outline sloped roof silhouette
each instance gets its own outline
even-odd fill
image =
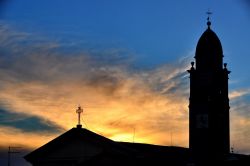
[[[118,155],[125,156],[132,155],[136,152],[135,151],[122,145],[117,142],[111,140],[95,133],[83,128],[72,128],[72,129],[68,131],[56,138],[44,145],[32,152],[25,156],[24,157],[26,160],[31,162],[36,161],[47,158],[47,156],[53,152],[54,151],[61,148],[62,147],[66,146],[66,144],[73,144],[80,141],[88,143],[98,147],[101,147],[103,149],[96,155],[100,155],[100,153],[105,153]],[[80,149],[75,149],[76,152]],[[76,156],[76,158],[79,157],[80,156]]]
[[[157,161],[165,163],[167,162],[174,163],[185,162],[188,158],[188,149],[179,147],[171,147],[139,143],[117,142],[111,140],[93,132],[83,128],[77,127],[79,128],[73,128],[37,149],[25,156],[24,158],[31,163],[49,163],[53,161],[61,161],[68,162],[72,163],[73,160],[74,165],[98,165],[108,163],[112,163],[112,165],[133,165],[145,163],[145,164],[152,163],[152,164]],[[84,147],[78,144],[84,142],[91,146],[91,148],[100,147],[101,150],[95,153],[87,158],[83,158]],[[61,153],[59,149],[65,149],[66,154]],[[72,151],[78,152],[80,155],[71,154]],[[88,149],[87,154],[92,149]],[[73,145],[77,144],[77,146]]]

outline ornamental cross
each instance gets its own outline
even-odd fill
[[[211,10],[207,9],[209,10],[205,13],[208,15],[207,20],[208,22],[210,19],[210,15],[213,13],[209,11]]]
[[[78,113],[78,125],[81,125],[81,113],[83,113],[83,110],[80,105],[76,111],[77,115]]]

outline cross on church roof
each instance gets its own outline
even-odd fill
[[[83,108],[82,110],[81,106],[78,106],[77,110],[76,111],[77,115],[78,113],[78,122],[77,127],[81,128],[82,127],[81,122],[81,113],[83,113]]]

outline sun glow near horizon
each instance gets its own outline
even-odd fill
[[[132,73],[124,67],[116,66],[100,66],[91,61],[92,66],[86,71],[89,65],[84,54],[73,57],[66,57],[62,58],[56,55],[50,56],[41,54],[31,55],[23,55],[21,62],[18,57],[7,69],[1,70],[0,73],[5,79],[1,81],[2,87],[0,97],[1,101],[4,101],[4,109],[16,114],[16,117],[10,117],[14,122],[20,119],[24,119],[31,116],[38,118],[41,124],[48,124],[52,131],[37,131],[33,125],[32,130],[27,132],[21,128],[15,131],[19,137],[18,142],[26,143],[30,146],[39,146],[58,134],[75,126],[77,122],[77,117],[75,110],[79,103],[84,109],[83,116],[84,124],[89,129],[109,138],[119,141],[138,142],[160,144],[169,144],[170,133],[179,132],[187,133],[187,118],[188,114],[186,97],[184,94],[186,85],[182,83],[184,78],[179,80],[175,77],[182,74],[182,70],[170,64],[161,67],[154,70]],[[182,146],[187,146],[187,138],[182,138]],[[14,137],[13,133],[8,133],[6,129],[4,133],[10,137]],[[31,138],[34,137],[31,141],[26,141],[25,135]],[[29,70],[29,66],[34,66],[34,70]],[[134,129],[137,130],[133,139],[133,133]],[[39,137],[42,133],[45,137]],[[32,76],[26,78],[27,74]],[[27,61],[30,65],[25,65]],[[182,68],[182,64],[177,64]],[[177,86],[184,87],[178,89]],[[17,76],[15,73],[21,73]],[[53,132],[54,128],[58,128]]]
[[[83,126],[92,131],[116,141],[135,142],[188,147],[188,113],[189,79],[186,71],[192,56],[188,54],[178,60],[148,69],[137,69],[132,67],[130,60],[119,58],[124,53],[112,50],[111,54],[99,52],[98,56],[83,52],[69,56],[56,51],[54,47],[60,50],[60,44],[50,42],[36,46],[29,45],[27,50],[21,43],[25,43],[27,36],[20,34],[2,30],[0,42],[8,48],[8,56],[1,56],[0,61],[0,79],[0,100],[2,117],[0,129],[0,146],[20,144],[25,147],[36,148],[41,146],[75,126],[77,122],[77,117],[75,110],[79,104],[83,107]],[[247,101],[238,101],[240,97],[249,95],[249,90],[242,89],[232,91],[229,95],[232,99],[232,104],[231,137],[235,147],[249,154],[250,144],[241,142],[248,142],[250,130],[245,129],[250,126],[249,117],[245,115],[249,107]]]

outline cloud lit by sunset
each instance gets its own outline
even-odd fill
[[[30,147],[36,147],[45,143],[53,137],[75,126],[77,122],[77,117],[75,110],[79,104],[84,108],[83,119],[85,127],[91,130],[117,141],[139,142],[170,145],[170,135],[172,135],[172,141],[175,145],[182,146],[188,146],[187,142],[188,136],[188,110],[187,106],[188,82],[188,78],[185,72],[186,67],[182,59],[174,64],[169,64],[163,65],[158,68],[147,70],[137,70],[129,68],[130,64],[119,59],[119,51],[115,54],[111,54],[116,62],[108,62],[102,63],[99,59],[106,59],[107,53],[103,54],[100,52],[98,56],[93,58],[87,53],[82,52],[72,56],[68,56],[57,51],[60,47],[59,43],[54,44],[30,45],[27,52],[22,44],[30,37],[16,32],[7,32],[2,29],[6,38],[4,41],[6,47],[11,47],[9,54],[11,57],[2,56],[1,59],[1,93],[0,97],[1,101],[1,112],[5,112],[3,119],[1,130],[3,140],[0,142],[9,143],[24,144]],[[4,138],[8,137],[15,137],[13,141]],[[36,122],[28,126],[32,119]],[[50,45],[57,45],[56,49]],[[32,126],[37,124],[39,127]],[[19,125],[21,120],[23,124]],[[27,137],[31,138],[31,140],[25,138]],[[10,45],[6,45],[9,41]],[[16,53],[20,51],[20,55]],[[43,137],[39,137],[42,133]]]
[[[75,110],[79,104],[84,110],[82,118],[83,126],[90,130],[117,141],[138,142],[166,145],[171,145],[188,147],[188,112],[189,80],[186,70],[190,67],[188,63],[191,58],[188,56],[179,60],[150,69],[137,69],[132,67],[131,61],[124,60],[121,56],[119,50],[113,50],[102,52],[98,52],[94,55],[84,50],[73,55],[69,56],[59,51],[64,48],[59,43],[47,42],[40,44],[29,44],[29,50],[22,44],[28,42],[33,37],[28,34],[17,32],[5,27],[1,29],[1,46],[8,49],[8,56],[2,55],[0,61],[1,91],[0,98],[1,108],[0,110],[2,114],[0,132],[1,146],[8,144],[21,145],[32,149],[40,146],[73,127],[77,125],[77,117]],[[250,131],[246,130],[244,126],[250,126],[248,117],[241,115],[237,108],[245,106],[244,101],[239,103],[236,99],[249,93],[243,90],[231,91],[230,97],[233,101],[231,112],[232,128],[231,136],[233,142],[237,142],[236,147],[243,150],[247,150],[250,145],[244,143],[244,147],[239,143],[249,138],[248,135]]]
[[[207,6],[211,7],[212,11],[209,15],[211,29],[218,35],[223,49],[223,62],[228,63],[227,69],[231,71],[229,75],[230,135],[230,147],[237,153],[250,154],[250,88],[249,63],[250,59],[249,38],[250,15],[249,10],[250,5],[246,0],[236,1],[172,1],[138,1],[134,0],[120,1],[113,0],[107,1],[92,0],[78,1],[44,0],[40,2],[29,0],[14,0],[10,1],[0,1],[0,165],[7,163],[8,146],[15,146],[22,147],[21,153],[12,160],[18,163],[23,160],[23,166],[28,164],[23,158],[24,155],[54,139],[77,125],[78,117],[76,110],[80,105],[83,109],[81,117],[82,126],[95,133],[119,142],[133,142],[172,146],[189,147],[189,110],[190,80],[188,71],[191,66],[190,62],[195,61],[194,57],[197,43],[202,34],[207,28]]]

